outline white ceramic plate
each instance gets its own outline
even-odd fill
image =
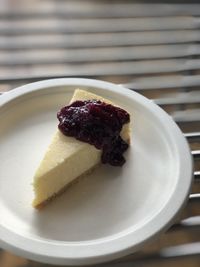
[[[137,93],[113,84],[94,80],[80,79],[56,79],[30,84],[16,89],[0,97],[0,212],[0,246],[19,255],[38,261],[56,264],[69,264],[73,265],[84,264],[89,264],[106,261],[125,255],[138,249],[148,241],[154,239],[156,235],[168,227],[188,197],[192,179],[192,162],[189,148],[186,141],[178,128],[169,116],[157,106]],[[33,195],[31,182],[35,171],[46,149],[57,126],[56,113],[62,106],[66,105],[77,87],[82,88],[101,95],[126,108],[132,116],[132,144],[126,156],[128,162],[121,168],[102,166],[86,178],[71,187],[61,196],[40,211],[34,210],[31,205]]]

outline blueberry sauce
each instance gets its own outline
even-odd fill
[[[74,137],[79,140],[94,145],[98,149],[102,149],[102,154],[101,159],[102,163],[108,163],[114,166],[121,166],[125,163],[125,159],[122,154],[127,150],[128,144],[120,137],[120,133],[124,124],[130,122],[130,117],[128,113],[124,110],[118,107],[96,100],[88,100],[84,101],[76,101],[69,105],[64,107],[57,113],[57,117],[59,121],[58,129],[65,135]]]

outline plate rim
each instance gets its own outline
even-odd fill
[[[138,235],[138,241],[133,245],[131,233],[106,241],[95,242],[93,241],[85,241],[83,245],[77,244],[77,242],[70,242],[70,245],[62,242],[62,246],[59,246],[56,242],[52,244],[47,244],[40,241],[40,248],[37,247],[38,240],[28,240],[22,236],[16,234],[0,225],[0,246],[17,254],[37,261],[41,261],[47,263],[64,265],[67,264],[75,265],[84,264],[91,264],[103,262],[123,256],[138,249],[145,243],[156,237],[170,226],[176,216],[186,203],[191,187],[193,179],[192,180],[193,162],[188,143],[178,127],[169,115],[154,103],[143,96],[120,85],[98,80],[81,78],[60,78],[58,79],[53,79],[36,82],[24,85],[5,93],[0,96],[0,108],[7,103],[14,99],[23,95],[53,87],[60,86],[87,86],[116,92],[131,99],[134,95],[134,100],[145,103],[148,109],[160,120],[164,118],[172,139],[176,145],[180,163],[182,166],[187,166],[186,170],[179,168],[179,175],[185,184],[178,184],[184,194],[180,195],[177,195],[177,186],[171,197],[169,202],[164,206],[167,207],[163,215],[163,210],[158,213],[160,222],[159,227],[155,223],[151,224],[155,219],[151,221],[150,234],[146,234],[146,239],[143,234]],[[173,204],[170,210],[169,203],[173,202]],[[79,254],[77,253],[78,249],[81,250]],[[68,255],[66,255],[66,250],[68,250]]]

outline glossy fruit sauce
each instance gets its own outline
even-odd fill
[[[120,133],[124,124],[128,123],[130,121],[130,117],[128,113],[124,110],[118,107],[96,100],[87,100],[85,101],[76,101],[69,105],[64,107],[57,113],[57,117],[59,121],[58,127],[63,134],[67,136],[71,136],[81,141],[86,142],[94,146],[98,149],[102,149],[102,154],[101,159],[102,163],[108,163],[114,166],[121,166],[125,163],[125,159],[123,153],[127,150],[128,144],[120,137]]]

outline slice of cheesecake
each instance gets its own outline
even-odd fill
[[[64,135],[58,130],[57,130],[45,154],[43,159],[40,164],[35,174],[34,178],[33,185],[35,196],[33,202],[33,207],[38,208],[42,207],[46,202],[53,198],[57,195],[65,190],[74,180],[90,171],[97,165],[101,162],[101,155],[102,151],[87,143],[78,140],[73,137],[71,137]],[[96,95],[89,92],[77,89],[74,94],[71,100],[71,103],[78,100],[86,100],[95,99],[110,104],[114,104],[108,100]],[[130,136],[130,130],[129,123],[124,125],[120,134],[124,141],[129,142]]]

